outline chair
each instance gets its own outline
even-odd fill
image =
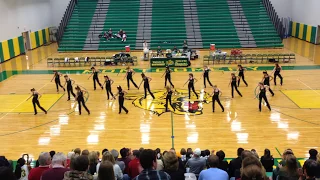
[[[292,61],[296,62],[296,58],[295,54],[290,54],[289,61],[291,62]]]
[[[251,63],[255,63],[257,60],[257,55],[256,54],[252,54]],[[249,63],[250,63],[250,62],[249,61]]]
[[[47,66],[50,64],[54,65],[53,64],[53,59],[51,58],[47,58]]]
[[[204,55],[203,58],[203,63],[204,65],[206,61],[209,65],[209,56],[208,55]]]
[[[257,62],[261,61],[259,62],[262,63],[263,59],[262,54],[258,54],[256,58]]]
[[[249,64],[252,60],[252,55],[250,54],[246,54],[245,57],[246,61],[249,61]]]

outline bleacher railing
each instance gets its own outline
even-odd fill
[[[57,32],[57,36],[56,36],[58,44],[59,44],[61,40],[65,29],[71,17],[75,7],[77,3],[77,0],[70,0],[69,5],[68,5],[64,15],[60,24]]]
[[[270,1],[271,0],[262,0],[263,4],[264,5],[268,15],[269,15],[270,18],[273,24],[276,29],[277,32],[281,39],[284,39],[285,37],[285,28],[283,23],[280,19]]]

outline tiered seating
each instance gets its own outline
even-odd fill
[[[280,38],[277,33],[263,5],[261,0],[240,0],[242,5],[242,7],[246,17],[249,24],[257,45],[257,47],[283,47],[283,45]]]
[[[96,7],[97,1],[85,0],[79,0],[77,5],[74,10],[71,18],[66,28],[61,42],[60,43],[58,51],[81,51],[83,48],[86,38],[87,38],[88,30],[90,27],[93,15],[95,11]]]
[[[240,48],[241,46],[239,40],[229,9],[228,5],[226,0],[214,0],[216,1],[208,0],[196,0],[197,7],[198,11],[198,15],[200,26],[202,36],[203,46],[205,48],[209,48],[210,44],[213,43],[219,48]]]
[[[164,49],[172,49],[174,45],[181,49],[184,40],[187,40],[186,34],[186,30],[184,14],[183,0],[174,0],[176,1],[168,0],[153,0],[152,15],[152,26],[151,41],[150,45],[151,49],[155,49],[160,46]]]

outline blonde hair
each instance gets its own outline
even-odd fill
[[[88,156],[89,162],[91,164],[97,163],[98,159],[97,157],[97,153],[95,151],[91,151]]]
[[[164,154],[163,158],[164,164],[164,166],[166,170],[177,171],[179,166],[179,162],[177,157],[175,153],[171,151],[168,151],[168,152]]]
[[[110,161],[113,165],[115,164],[115,160],[112,154],[108,151],[106,151],[105,153],[104,151],[102,158],[102,162],[106,161]]]

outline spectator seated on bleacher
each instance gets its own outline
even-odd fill
[[[188,45],[186,40],[184,40],[183,45],[183,52],[186,52],[188,49]]]
[[[149,49],[148,44],[146,41],[144,41],[143,46],[143,50],[144,58],[147,58],[149,53]]]
[[[122,37],[122,42],[126,42],[127,36],[125,31],[124,30]]]
[[[162,50],[160,46],[158,46],[157,53],[157,57],[163,56],[163,54]]]
[[[116,35],[117,38],[121,38],[122,40],[123,34],[123,30],[121,28]]]
[[[175,55],[175,57],[181,57],[182,55],[182,53],[180,51],[179,49]]]
[[[108,31],[107,35],[108,39],[113,38],[112,30],[111,27]]]
[[[172,53],[177,53],[178,50],[176,46],[174,46],[172,50]]]
[[[79,62],[79,58],[77,57],[74,58],[75,62]]]
[[[64,59],[65,63],[69,62],[70,58],[66,57],[65,56],[65,61]]]

